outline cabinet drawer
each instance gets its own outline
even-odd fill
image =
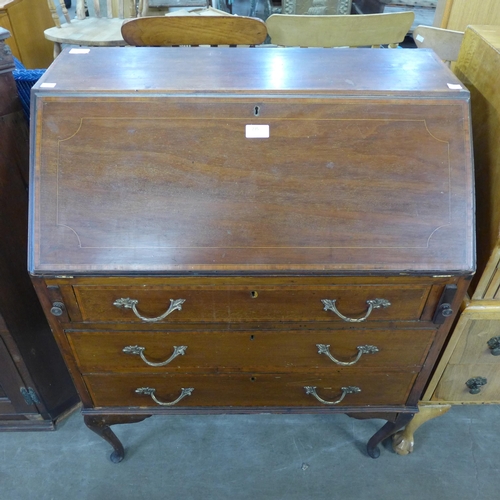
[[[483,364],[500,365],[500,356],[492,354],[500,351],[500,308],[491,309],[485,308],[481,311],[470,308],[464,311],[460,318],[454,333],[460,336],[449,362],[451,364]]]
[[[430,289],[428,285],[408,285],[386,286],[382,285],[324,286],[247,286],[154,287],[150,286],[120,287],[96,286],[73,286],[83,321],[145,322],[149,319],[153,323],[219,322],[278,321],[314,321],[326,322],[345,321],[340,316],[357,319],[367,316],[366,322],[394,320],[413,321],[419,320]],[[369,301],[384,298],[385,304],[370,311]],[[325,310],[326,306],[323,300],[335,301],[339,314],[331,310]],[[161,318],[177,300],[184,300],[166,316]],[[135,310],[125,303],[125,299],[133,299]]]
[[[140,372],[149,373],[190,372],[236,372],[245,371],[274,372],[288,372],[296,370],[303,370],[336,372],[340,369],[351,370],[364,367],[413,367],[422,365],[434,334],[434,330],[400,330],[390,331],[381,329],[361,331],[290,331],[278,332],[274,331],[238,332],[223,331],[179,332],[88,332],[74,331],[67,334],[82,373]],[[150,366],[139,356],[140,348],[144,348],[142,355],[151,363],[163,363],[174,355],[175,347],[188,347],[163,366]],[[342,362],[352,362],[364,351],[355,364],[344,367],[330,359],[325,352],[319,353],[319,349],[328,351],[332,357]]]
[[[84,378],[96,407],[116,406],[170,408],[154,402],[150,395],[136,393],[137,388],[149,388],[155,390],[154,395],[160,402],[174,402],[181,394],[182,388],[193,388],[192,394],[185,397],[172,407],[202,407],[206,406],[257,407],[333,407],[338,405],[329,405],[322,403],[306,392],[305,387],[316,387],[316,394],[326,401],[336,402],[342,394],[342,387],[358,387],[362,392],[347,394],[339,406],[404,405],[416,374],[412,372],[365,372],[355,371],[348,374],[329,375],[321,374],[238,374],[208,375],[180,375],[175,374],[155,375],[89,375]]]
[[[433,401],[447,401],[457,403],[500,403],[500,362],[495,364],[456,364],[447,366],[431,399]],[[471,394],[466,382],[470,380],[479,377],[486,379],[486,384],[479,387],[480,391],[475,394]]]

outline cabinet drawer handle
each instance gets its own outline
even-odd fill
[[[353,361],[349,362],[345,362],[337,360],[336,358],[332,356],[329,350],[330,345],[320,344],[316,344],[319,354],[324,354],[335,363],[341,366],[350,366],[356,364],[359,360],[363,354],[371,354],[379,352],[378,347],[371,345],[367,345],[357,346],[358,353],[356,357]]]
[[[172,355],[166,360],[162,362],[155,363],[148,360],[144,355],[145,347],[136,345],[134,346],[127,346],[122,349],[125,354],[139,355],[144,362],[148,365],[154,367],[159,367],[164,366],[168,364],[175,358],[180,355],[184,355],[186,350],[188,346],[174,346],[174,351]]]
[[[194,388],[182,388],[180,396],[172,402],[162,402],[156,398],[155,393],[156,389],[148,387],[143,387],[141,388],[137,388],[134,392],[141,394],[150,395],[153,400],[159,405],[164,406],[173,406],[187,396],[190,396],[194,390]]]
[[[306,386],[304,387],[306,394],[314,396],[317,400],[324,404],[329,405],[336,405],[340,403],[344,399],[347,394],[352,394],[361,392],[361,388],[354,386],[341,387],[342,394],[338,400],[333,402],[324,400],[317,394],[315,386]]]
[[[162,320],[174,311],[177,310],[182,310],[182,305],[185,301],[185,299],[175,299],[177,300],[170,299],[170,305],[167,311],[158,317],[152,318],[145,317],[141,315],[138,311],[136,307],[139,301],[135,299],[125,298],[121,298],[115,301],[113,305],[119,308],[131,309],[137,317],[143,321],[148,322],[158,322]]]
[[[495,336],[497,337],[493,337],[487,341],[487,344],[491,351],[492,355],[496,356],[500,355],[500,336]]]
[[[483,377],[476,377],[470,379],[466,381],[466,385],[469,389],[469,393],[475,395],[475,394],[479,394],[481,391],[481,387],[487,384],[487,379]]]
[[[353,322],[357,323],[365,321],[370,315],[374,308],[375,309],[386,308],[392,305],[387,299],[378,299],[370,299],[366,301],[368,308],[364,316],[360,318],[350,318],[345,316],[339,312],[336,306],[336,299],[331,300],[327,299],[321,299],[321,301],[324,305],[324,310],[327,311],[329,310],[332,311],[343,320],[347,322]]]

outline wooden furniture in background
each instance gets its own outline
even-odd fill
[[[471,94],[473,136],[476,183],[476,209],[478,270],[469,291],[473,299],[463,302],[461,313],[447,347],[420,403],[420,412],[412,423],[411,427],[395,437],[394,446],[399,454],[408,454],[413,448],[415,430],[425,421],[441,414],[455,404],[473,404],[500,403],[500,195],[500,92],[500,26],[470,26],[466,31],[454,72],[468,88]]]
[[[272,43],[280,46],[311,47],[341,47],[345,46],[354,47],[370,46],[379,47],[386,44],[391,48],[395,48],[403,41],[411,26],[414,18],[413,12],[402,12],[400,13],[356,15],[352,16],[308,16],[275,14],[269,17],[266,22],[268,32]]]
[[[466,27],[471,24],[480,25],[500,25],[500,2],[497,0],[438,0],[434,22],[434,26],[457,31],[465,31]]]
[[[78,403],[78,397],[44,315],[26,269],[28,201],[27,189],[29,156],[28,145],[28,131],[12,74],[14,66],[12,57],[4,42],[10,33],[0,27],[0,235],[0,337],[0,430],[46,430],[54,428],[54,421]]]
[[[272,11],[272,0],[216,0],[211,2],[213,6],[232,15],[251,17],[255,17],[264,20],[268,18]]]
[[[119,462],[125,453],[110,425],[138,421],[152,415],[183,413],[345,413],[358,418],[382,418],[388,421],[367,443],[369,456],[378,457],[378,444],[410,420],[464,295],[475,263],[468,91],[448,88],[460,83],[431,51],[358,49],[146,48],[97,48],[82,56],[65,51],[34,88],[35,107],[29,267],[42,304],[83,401],[85,424],[113,446],[112,460]],[[74,57],[85,57],[85,64],[75,64]]]
[[[268,35],[265,23],[261,19],[238,16],[199,16],[195,15],[181,16],[174,16],[150,17],[143,17],[124,22],[121,29],[123,38],[129,45],[138,46],[211,45],[257,45],[263,43]]]
[[[362,14],[383,13],[386,6],[391,5],[410,7],[421,7],[436,8],[437,2],[439,0],[353,0],[353,5],[355,10],[358,14]]]
[[[429,48],[435,51],[438,56],[449,65],[453,62],[457,60],[463,39],[464,33],[459,31],[448,30],[429,26],[424,26],[420,25],[414,29],[412,35],[417,48]]]
[[[351,12],[352,0],[282,0],[282,14],[311,15],[349,15]]]
[[[46,69],[52,62],[52,45],[44,36],[44,30],[55,26],[45,1],[33,0],[0,0],[0,27],[9,31],[11,35],[6,42],[11,49],[14,56],[20,60],[27,69]]]
[[[161,12],[168,12],[172,9],[189,8],[198,8],[196,7],[208,8],[211,4],[211,0],[139,0],[138,5],[138,15],[142,16],[153,15],[160,15]]]
[[[99,0],[76,0],[76,19],[71,19],[66,8],[63,0],[56,4],[57,0],[47,0],[56,27],[45,30],[44,34],[46,38],[54,43],[54,58],[61,52],[61,44],[92,46],[125,46],[126,44],[121,34],[121,26],[125,18],[133,18],[137,16],[137,7],[136,0],[107,0],[105,12],[101,12]],[[142,0],[140,13],[148,9],[148,0]],[[61,25],[59,8],[66,22]]]

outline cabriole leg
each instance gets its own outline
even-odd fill
[[[419,411],[403,430],[395,433],[392,438],[392,445],[395,452],[400,455],[407,455],[413,452],[414,442],[414,434],[421,425],[430,420],[446,413],[451,407],[451,405],[419,405]]]
[[[118,416],[102,416],[84,415],[84,422],[88,428],[94,432],[111,445],[114,450],[110,456],[110,460],[114,463],[118,463],[122,461],[125,453],[123,445],[111,429],[110,426],[115,424],[139,422],[152,415]]]
[[[380,454],[378,446],[382,441],[386,439],[406,425],[413,418],[414,414],[412,413],[400,413],[394,422],[388,422],[378,431],[374,434],[367,444],[367,451],[369,456],[373,458],[378,458]]]

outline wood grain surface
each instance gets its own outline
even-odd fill
[[[129,45],[138,46],[206,45],[257,45],[263,43],[267,36],[266,24],[259,19],[242,16],[150,16],[126,21],[122,26],[121,31],[123,37]]]
[[[151,387],[156,389],[156,398],[168,402],[176,399],[180,394],[182,388],[194,387],[193,394],[183,399],[176,407],[217,406],[260,406],[281,407],[285,406],[320,407],[329,407],[305,392],[304,386],[316,386],[318,395],[326,400],[336,401],[342,393],[341,386],[358,386],[362,392],[347,395],[339,406],[355,406],[372,405],[376,412],[376,406],[395,405],[404,405],[415,376],[411,371],[388,373],[384,370],[377,372],[373,370],[369,372],[354,371],[347,375],[303,374],[265,374],[189,375],[89,375],[84,378],[93,397],[94,406],[120,406],[161,408],[150,396],[135,393],[135,389],[142,387]]]
[[[214,331],[210,330],[190,332],[138,332],[72,331],[67,334],[82,373],[194,373],[245,372],[276,373],[323,371],[327,373],[348,372],[360,368],[383,368],[389,366],[407,369],[421,366],[436,332],[430,329],[399,330],[381,329],[361,330],[353,331],[272,331]],[[167,360],[172,354],[175,346],[187,345],[186,353],[177,357],[170,363],[162,367],[150,367],[137,355],[123,353],[123,347],[138,345],[145,348],[144,355],[149,361],[157,363]],[[352,362],[358,354],[357,346],[374,345],[380,352],[362,355],[355,365],[342,367],[331,360],[324,354],[319,354],[317,344],[330,345],[330,354],[340,361]]]
[[[345,51],[313,50],[305,58],[299,49],[268,50],[242,49],[238,61],[229,49],[191,50],[143,48],[149,67],[129,59],[120,79],[101,64],[116,51],[96,48],[81,56],[93,62],[83,85],[64,71],[58,61],[42,83],[55,82],[54,91],[36,88],[38,135],[34,136],[33,199],[36,215],[31,226],[31,272],[148,272],[187,271],[370,272],[473,270],[471,172],[467,91],[447,88],[454,77],[426,51],[407,51],[404,61],[398,56],[371,56],[368,50],[346,59]],[[269,138],[254,138],[246,126],[269,128]],[[364,83],[358,79],[377,59],[380,65]],[[290,66],[305,65],[301,78],[291,79]],[[207,78],[192,80],[185,77],[194,66]],[[78,84],[78,98],[56,94]],[[143,88],[147,81],[155,82],[146,93],[119,94]],[[127,74],[144,75],[140,86],[126,78]],[[358,97],[347,96],[359,81]],[[152,90],[166,94],[161,98],[146,95]],[[101,94],[111,84],[114,94]],[[392,97],[379,97],[381,88]],[[227,96],[229,87],[238,95]],[[168,66],[170,79],[161,68]],[[390,74],[382,73],[391,64]]]

